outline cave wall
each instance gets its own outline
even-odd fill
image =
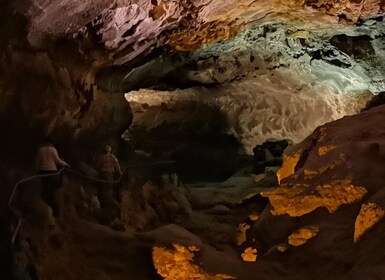
[[[2,144],[12,146],[2,152],[9,158],[19,150],[23,150],[17,155],[24,159],[31,158],[33,151],[25,142],[35,146],[42,136],[52,133],[65,154],[76,150],[80,142],[83,147],[91,136],[99,143],[85,146],[90,150],[109,138],[119,138],[121,133],[130,124],[131,112],[121,97],[109,94],[126,92],[148,88],[159,90],[181,89],[191,99],[221,111],[227,122],[224,126],[229,137],[234,137],[249,151],[252,146],[271,137],[279,138],[287,137],[297,141],[321,123],[357,112],[366,101],[368,91],[376,94],[384,90],[383,18],[377,15],[383,11],[383,1],[371,1],[334,3],[325,1],[293,1],[283,4],[279,1],[243,1],[237,4],[231,1],[183,1],[143,1],[85,2],[80,5],[72,1],[54,2],[16,0],[4,2],[1,48],[2,52],[1,72],[2,126],[7,133]],[[201,92],[232,94],[230,98],[196,97]],[[279,116],[284,111],[293,116],[285,120]],[[284,108],[293,97],[296,101],[290,107]],[[155,103],[152,101],[136,101],[138,103]],[[147,89],[140,91],[147,96]],[[158,93],[151,91],[151,98]],[[356,104],[348,108],[347,103]],[[285,97],[277,97],[283,92]],[[232,93],[243,92],[238,96]]]
[[[155,128],[172,129],[185,126],[185,121],[195,117],[186,115],[178,104],[197,103],[210,107],[214,110],[220,110],[225,117],[224,127],[228,135],[236,138],[243,147],[246,153],[251,153],[252,148],[270,138],[289,138],[295,142],[299,142],[321,124],[359,112],[373,96],[385,90],[384,74],[383,31],[383,17],[377,17],[352,26],[344,26],[332,29],[313,24],[297,25],[293,23],[272,23],[251,27],[229,40],[206,46],[177,58],[185,63],[174,64],[175,69],[161,75],[154,79],[152,90],[127,91],[126,97],[134,111],[134,122],[130,129],[134,135],[139,127],[142,135],[145,130],[150,139]],[[133,71],[124,77],[127,89],[135,89],[129,82],[131,78],[134,82],[139,76]],[[165,59],[154,64],[160,69],[170,69],[172,64]],[[152,68],[145,65],[137,70],[142,72],[144,77],[152,76]],[[149,113],[142,113],[155,108],[159,111],[155,118]],[[170,110],[180,114],[174,113],[173,117],[168,114]]]
[[[3,36],[1,47],[0,79],[1,105],[0,111],[1,119],[0,126],[5,133],[1,144],[2,155],[9,159],[17,157],[21,160],[28,160],[36,146],[44,136],[51,135],[64,153],[77,153],[83,149],[86,154],[88,146],[91,150],[110,138],[119,138],[130,123],[131,115],[130,108],[124,101],[123,97],[111,94],[103,91],[94,84],[95,65],[96,57],[85,53],[88,41],[75,40],[71,35],[59,34],[41,41],[39,45],[34,44],[36,33],[33,28],[33,17],[44,13],[43,8],[51,8],[50,3],[31,3],[27,1],[14,1],[9,4],[4,20],[5,24],[1,30]],[[87,141],[91,143],[80,148],[76,147],[80,143],[85,144]],[[97,15],[100,11],[96,4],[94,11]],[[88,6],[84,6],[79,12],[87,10]],[[93,13],[88,10],[89,16]],[[74,17],[79,16],[75,12]]]
[[[186,141],[200,141],[220,149],[221,155],[242,145],[245,152],[249,154],[252,147],[270,137],[289,138],[299,142],[319,124],[358,112],[368,100],[368,94],[384,92],[384,25],[383,21],[384,1],[369,0],[359,1],[296,0],[286,1],[248,0],[178,1],[174,0],[140,1],[127,0],[107,1],[16,0],[1,2],[0,18],[0,128],[3,132],[0,144],[2,188],[0,214],[5,212],[10,189],[17,180],[34,172],[31,165],[36,146],[44,135],[51,134],[64,158],[73,160],[88,159],[106,141],[113,141],[117,146],[123,131],[131,124],[132,112],[122,95],[124,91],[134,111],[134,121],[130,133],[139,139],[139,146],[150,149],[164,141],[157,149],[163,151]],[[222,161],[231,162],[234,157],[221,158],[215,152],[213,156]],[[259,271],[276,271],[274,266],[264,266]],[[0,227],[7,228],[7,221],[2,220]],[[378,150],[378,145],[373,144],[370,149]],[[199,149],[189,151],[198,155]],[[47,258],[47,268],[51,260]]]
[[[132,116],[130,108],[122,95],[115,95],[101,90],[93,82],[93,71],[91,60],[83,54],[78,42],[74,41],[72,37],[58,38],[53,38],[38,46],[32,44],[28,37],[29,19],[19,13],[15,13],[11,2],[1,12],[3,16],[0,31],[1,40],[0,47],[0,128],[2,132],[0,143],[0,157],[1,161],[0,172],[2,177],[0,199],[1,227],[7,231],[8,227],[1,217],[6,216],[9,196],[15,183],[19,180],[35,173],[34,159],[37,147],[45,136],[50,135],[58,149],[60,155],[72,164],[81,161],[89,161],[96,152],[100,152],[102,146],[108,141],[113,143],[116,148],[122,148],[121,136],[130,124]]]

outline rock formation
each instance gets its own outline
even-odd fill
[[[275,279],[306,279],[313,277],[320,279],[327,277],[331,279],[359,279],[363,277],[374,279],[383,275],[384,265],[379,261],[383,256],[383,250],[378,250],[379,242],[383,237],[384,217],[383,174],[384,167],[382,130],[378,128],[378,121],[384,117],[385,107],[379,106],[360,115],[347,117],[319,128],[300,144],[289,148],[286,152],[285,165],[294,167],[282,177],[280,187],[261,194],[269,199],[270,203],[260,215],[249,226],[241,225],[243,238],[238,239],[238,244],[243,252],[236,257],[229,252],[210,251],[206,245],[197,246],[193,241],[173,249],[174,259],[167,264],[158,263],[159,254],[167,254],[154,251],[153,255],[159,271],[168,279],[177,272],[162,270],[179,259],[178,254],[185,250],[196,256],[194,264],[200,263],[198,270],[201,274],[215,272],[215,276],[201,276],[205,279],[255,279]],[[213,259],[220,260],[222,254],[226,254],[226,261],[231,262],[233,268],[230,274],[226,268],[218,269],[213,263]],[[319,153],[324,146],[335,147],[324,153]],[[185,261],[192,260],[190,256],[179,257]],[[240,264],[240,256],[245,263]],[[247,262],[254,262],[251,267]],[[290,158],[297,158],[296,162]]]
[[[9,219],[7,202],[15,182],[34,173],[33,160],[36,146],[44,136],[51,135],[61,155],[74,167],[94,173],[90,166],[97,151],[107,141],[113,144],[120,159],[131,163],[138,159],[151,164],[156,160],[173,160],[180,177],[155,178],[162,168],[153,173],[152,180],[125,178],[120,204],[108,209],[100,209],[94,185],[66,177],[66,188],[60,192],[62,216],[55,221],[46,205],[36,197],[39,184],[35,181],[23,196],[28,209],[24,214],[15,254],[20,275],[27,271],[38,274],[40,279],[193,279],[257,279],[324,279],[373,279],[382,277],[382,249],[374,240],[382,238],[384,206],[382,191],[382,132],[383,106],[378,106],[357,115],[362,110],[382,103],[381,96],[385,89],[385,2],[381,0],[292,0],[286,1],[272,0],[136,0],[94,1],[52,0],[4,0],[0,4],[0,128],[3,132],[0,142],[1,173],[0,212],[0,249],[9,248]],[[255,178],[247,168],[235,173],[252,154],[253,147],[271,139],[291,139],[295,145],[286,150],[282,167],[276,176],[270,170]],[[9,271],[9,256],[2,252],[0,262]],[[134,150],[140,150],[151,159],[143,159]]]

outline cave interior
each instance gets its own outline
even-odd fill
[[[385,0],[379,0],[92,0],[2,0],[0,6],[0,126],[3,132],[0,138],[0,278],[6,280],[150,280],[293,279],[372,280],[385,277],[385,199],[385,91]],[[42,162],[51,164],[48,169]]]

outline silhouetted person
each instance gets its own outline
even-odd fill
[[[101,155],[100,159],[99,160],[99,167],[100,175],[101,179],[106,180],[113,181],[115,173],[117,173],[121,176],[123,174],[121,170],[121,168],[118,161],[116,157],[112,152],[112,148],[110,145],[106,145],[105,148],[105,153]]]
[[[116,157],[112,152],[112,147],[109,145],[105,145],[105,153],[100,156],[98,163],[98,167],[100,174],[101,179],[109,181],[113,181],[116,173],[123,175],[121,168],[118,161]],[[109,183],[105,183],[100,185],[99,190],[99,199],[102,205],[103,206],[113,201],[112,191],[113,186]]]
[[[58,153],[51,140],[46,138],[45,140],[38,150],[36,161],[36,166],[38,170],[38,174],[49,174],[58,173],[58,166],[65,167],[70,167],[67,163],[58,156]],[[41,197],[52,209],[54,217],[58,215],[58,209],[56,201],[56,193],[59,187],[60,187],[59,176],[50,176],[48,177],[43,177],[41,181],[42,183],[42,188]]]

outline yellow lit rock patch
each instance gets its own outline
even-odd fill
[[[261,173],[261,174],[256,175],[255,180],[255,182],[259,182],[263,180],[266,176],[266,174],[265,173]]]
[[[237,240],[237,245],[239,246],[244,243],[247,239],[247,231],[250,229],[250,225],[245,224],[247,223],[242,223],[238,225]]]
[[[341,205],[353,203],[360,200],[366,194],[367,190],[363,187],[356,186],[352,185],[350,180],[335,180],[330,183],[312,188],[308,185],[302,184],[297,184],[289,186],[284,185],[270,192],[261,193],[262,196],[269,198],[272,208],[271,213],[274,215],[280,215],[287,214],[294,218],[311,212],[320,207],[326,207],[330,213],[331,213],[338,209]]]
[[[173,48],[178,51],[194,51],[206,44],[211,44],[222,40],[226,40],[235,36],[238,31],[241,27],[239,24],[235,24],[235,22],[221,21],[214,21],[212,22],[207,22],[199,25],[193,28],[183,28],[180,32],[176,32],[170,35],[168,43]]]
[[[354,242],[358,241],[361,236],[369,229],[373,227],[385,214],[385,211],[379,206],[374,203],[368,203],[362,205],[360,212],[357,217],[355,223]]]
[[[254,221],[253,222],[258,220],[259,218],[260,217],[256,214],[253,214],[249,215],[249,217],[250,221]]]
[[[306,170],[306,169],[303,171],[305,176],[309,178],[311,178],[319,174],[320,174],[320,172],[315,170]]]
[[[242,258],[245,262],[256,262],[257,258],[257,249],[250,247],[249,247],[245,249],[244,253],[241,254]]]
[[[288,247],[286,244],[281,244],[277,246],[277,250],[282,253],[286,251]]]
[[[317,234],[319,230],[318,227],[312,226],[308,226],[310,227],[305,227],[300,229],[289,236],[288,241],[289,244],[293,246],[300,246],[305,244],[309,239],[314,238]]]
[[[298,31],[290,35],[290,37],[297,38],[308,38],[310,34],[310,32],[309,31],[301,30],[303,31]]]
[[[327,128],[325,127],[321,127],[319,131],[320,131],[319,138],[318,137],[318,142],[325,142],[326,140],[327,132],[326,134]]]
[[[284,178],[286,178],[290,176],[295,173],[295,168],[300,158],[301,154],[300,152],[297,153],[293,155],[284,155],[282,167],[278,170],[277,175],[279,184]]]
[[[329,145],[325,146],[322,146],[318,148],[318,155],[321,157],[327,155],[330,151],[334,150],[337,146],[333,145]]]
[[[154,247],[152,251],[152,256],[154,265],[159,275],[161,275],[164,279],[169,280],[183,279],[186,280],[214,280],[235,279],[234,277],[222,274],[213,275],[203,271],[200,267],[193,263],[194,253],[199,250],[194,247],[185,247],[181,245],[173,244],[174,249],[168,249],[160,247]]]

